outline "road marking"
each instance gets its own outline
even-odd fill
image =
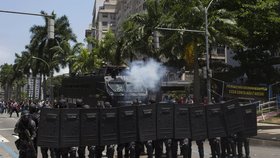
[[[9,142],[9,140],[8,140],[1,135],[0,136],[0,142]]]
[[[1,131],[14,130],[14,128],[1,128],[0,131]]]
[[[12,135],[17,139],[19,139],[19,136],[15,135]]]
[[[4,149],[12,158],[18,158],[18,154],[9,146],[4,143],[0,142],[0,148]]]

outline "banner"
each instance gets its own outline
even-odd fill
[[[268,87],[264,86],[252,86],[244,85],[230,84],[226,84],[225,86],[224,95],[228,97],[245,97],[250,98],[267,99],[268,97]]]

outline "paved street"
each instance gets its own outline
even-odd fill
[[[280,141],[274,138],[276,137],[277,139],[280,133],[280,129],[279,126],[271,125],[263,124],[259,124],[259,134],[256,138],[252,139],[251,140],[251,157],[254,158],[279,158],[280,156]],[[9,115],[5,114],[0,115],[0,158],[17,158],[18,156],[18,152],[13,142],[17,139],[16,136],[12,135],[14,126],[18,118],[17,118],[15,114],[10,119]],[[211,157],[210,156],[210,151],[208,142],[205,142],[204,146],[205,148],[205,158]],[[193,141],[193,150],[192,152],[193,158],[198,158],[198,154],[196,145]],[[39,153],[38,157],[41,158],[41,156]],[[260,137],[264,137],[264,134],[266,139],[262,138]],[[140,156],[143,157],[143,158],[148,156]],[[271,126],[275,127],[271,129]]]

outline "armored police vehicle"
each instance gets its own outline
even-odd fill
[[[93,107],[97,105],[104,105],[104,102],[110,102],[113,106],[117,106],[122,105],[131,104],[136,101],[146,102],[148,95],[148,91],[143,87],[139,86],[135,87],[132,83],[130,78],[125,73],[128,67],[122,66],[110,66],[106,65],[91,74],[74,76],[69,77],[65,78],[62,82],[61,94],[67,101],[69,106],[74,105],[78,99],[82,99],[84,103],[89,105]]]

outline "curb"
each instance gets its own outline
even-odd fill
[[[280,147],[280,140],[277,139],[277,140],[270,139],[257,137],[251,137],[253,138],[249,138],[250,142],[250,145],[267,146],[276,147]]]

